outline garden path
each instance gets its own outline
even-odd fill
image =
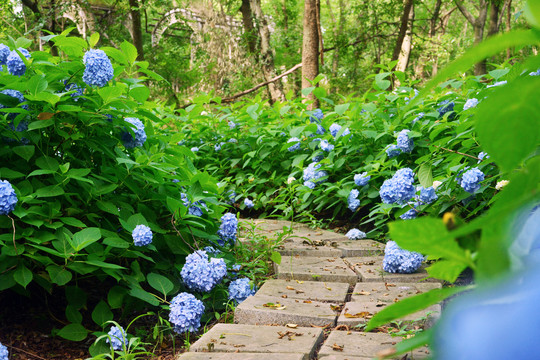
[[[440,287],[441,283],[420,281],[428,276],[423,268],[412,274],[389,274],[382,270],[384,245],[372,240],[350,240],[343,235],[331,231],[311,229],[304,225],[278,220],[243,220],[240,241],[247,242],[271,237],[292,227],[292,233],[285,237],[278,249],[282,256],[281,264],[275,266],[276,279],[268,279],[254,296],[249,297],[236,308],[233,324],[217,324],[192,345],[189,352],[182,354],[177,360],[197,360],[204,359],[227,360],[307,360],[311,359],[334,360],[364,360],[377,358],[403,338],[388,335],[388,328],[382,328],[383,332],[362,332],[363,326],[373,315],[388,305],[406,297]],[[435,317],[440,313],[440,304],[405,318],[400,324],[401,330],[430,326]],[[409,354],[407,359],[424,359],[429,357],[429,349],[422,348]]]

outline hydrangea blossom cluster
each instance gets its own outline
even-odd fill
[[[309,164],[307,168],[303,170],[303,175],[304,185],[310,188],[310,189],[314,189],[316,184],[317,184],[323,181],[315,181],[323,177],[327,176],[327,175],[326,171],[321,170],[317,170],[321,167],[321,164],[317,164],[316,162],[313,162]]]
[[[250,279],[246,278],[241,278],[231,282],[228,289],[229,291],[229,299],[234,300],[238,304],[244,301],[249,296],[255,295],[256,289],[251,287],[250,283]]]
[[[329,130],[332,136],[335,138],[339,132],[341,130],[342,126],[336,123],[334,123],[330,126]],[[350,134],[350,132],[348,128],[346,128],[343,132],[341,136],[345,136]]]
[[[294,142],[294,145],[290,146],[288,149],[289,152],[295,151],[300,149],[300,139],[296,137],[292,137],[294,138],[290,138],[287,142],[288,143]]]
[[[363,172],[363,173],[354,175],[354,181],[357,186],[366,186],[371,178],[371,176],[367,175],[367,172]]]
[[[195,291],[204,292],[209,292],[220,282],[226,274],[227,271],[225,263],[223,259],[213,258],[209,259],[207,253],[202,250],[198,250],[186,257],[186,261],[181,271],[181,277],[188,288]]]
[[[236,236],[238,225],[238,221],[235,215],[231,213],[225,213],[221,218],[221,222],[220,229],[217,231],[221,241],[218,242],[220,246],[224,245],[226,241],[231,242],[229,243],[234,244],[236,240]]]
[[[199,151],[199,147],[192,147],[190,150],[193,152],[198,152]]]
[[[363,232],[358,229],[354,228],[353,228],[346,233],[346,237],[350,240],[356,240],[363,239],[366,237],[366,233]]]
[[[72,83],[66,84],[67,80],[65,83],[65,90],[68,91],[74,90],[75,92],[71,94],[70,94],[74,101],[78,101],[80,96],[82,96],[84,91],[84,88],[77,85],[78,84]],[[109,115],[111,118],[112,121],[112,115]]]
[[[420,195],[418,196],[418,200],[422,203],[426,204],[430,204],[438,199],[438,197],[433,186],[427,188],[421,187],[420,188]]]
[[[144,125],[138,118],[133,118],[125,118],[125,121],[135,126],[134,130],[132,127],[135,138],[131,133],[127,131],[123,132],[121,136],[123,143],[126,148],[130,148],[139,147],[143,145],[147,138]]]
[[[174,326],[174,330],[179,334],[185,333],[186,331],[195,332],[200,328],[200,321],[205,309],[203,302],[197,299],[191,294],[183,292],[174,297],[171,301],[170,308],[169,320]]]
[[[401,154],[401,150],[397,145],[393,144],[390,144],[386,149],[386,153],[389,158],[392,158],[397,156]]]
[[[540,76],[540,68],[537,70],[529,73],[529,76]]]
[[[506,79],[505,81],[500,81],[490,85],[487,85],[486,88],[496,87],[501,86],[507,84],[507,83]]]
[[[398,134],[397,141],[397,145],[403,153],[411,153],[414,147],[414,143],[412,139],[408,137],[409,130],[403,130]]]
[[[467,110],[471,108],[473,108],[477,106],[479,102],[478,99],[474,98],[470,98],[472,99],[468,99],[464,105],[464,106],[463,110]]]
[[[325,134],[326,130],[325,129],[321,124],[317,124],[317,129],[316,134],[321,135]]]
[[[465,172],[462,177],[460,182],[460,186],[466,191],[473,194],[481,188],[480,182],[484,180],[484,175],[482,171],[477,168],[473,168]]]
[[[11,120],[9,124],[10,129],[14,130],[19,132],[27,130],[29,124],[25,121],[20,121],[16,128],[13,123],[13,121],[17,115],[16,113],[8,113],[7,118]],[[26,100],[23,94],[19,91],[10,89],[5,89],[7,90],[0,91],[0,93],[4,94],[17,99],[19,103],[23,102]],[[27,110],[30,108],[26,104],[21,106],[22,108]],[[0,103],[0,109],[8,107],[1,103]]]
[[[334,149],[334,145],[330,144],[326,139],[322,140],[321,140],[319,145],[322,150],[328,152],[332,151]]]
[[[91,49],[84,54],[83,61],[85,68],[83,75],[83,81],[88,85],[102,87],[106,85],[113,77],[113,68],[111,63],[105,52],[101,50]]]
[[[412,170],[408,168],[404,168],[397,171],[391,179],[385,180],[380,190],[380,196],[383,202],[389,204],[403,204],[410,200],[414,196],[416,191],[413,185],[414,179],[414,175]]]
[[[253,201],[247,198],[244,201],[244,205],[248,208],[250,209],[254,207],[254,205]]]
[[[238,125],[232,121],[229,120],[228,125],[231,130],[233,129]]]
[[[10,50],[8,46],[2,43],[0,43],[0,65],[6,65],[7,57],[9,56],[10,52]]]
[[[214,150],[216,151],[220,151],[222,146],[226,143],[224,142],[218,142],[220,143],[216,143],[214,146]]]
[[[321,109],[317,108],[310,117],[310,122],[313,123],[319,123],[320,125],[322,118],[323,120],[324,115]]]
[[[6,60],[7,69],[9,73],[13,75],[20,76],[24,75],[26,71],[26,66],[24,62],[21,58],[17,51],[11,51]],[[18,50],[27,60],[31,57],[30,53],[24,48],[18,48]]]
[[[132,236],[134,241],[134,245],[137,246],[144,246],[149,245],[152,241],[152,239],[153,235],[151,230],[148,226],[140,224],[136,226],[132,233]]]
[[[449,100],[445,100],[438,104],[440,106],[437,110],[439,114],[439,118],[443,117],[446,113],[453,112],[455,104]],[[449,121],[450,120],[451,120],[455,117],[456,113],[453,113],[448,116]]]
[[[231,205],[235,203],[236,197],[237,195],[235,191],[231,189],[227,193],[228,200],[227,201],[228,204]]]
[[[360,205],[360,200],[357,199],[358,195],[359,195],[359,191],[355,189],[352,189],[349,194],[348,197],[348,208],[353,212],[355,212],[358,208]]]
[[[488,159],[491,157],[485,152],[480,152],[478,156],[479,159],[477,163],[478,163],[478,164],[486,159]]]
[[[238,140],[234,138],[232,138],[227,141],[230,143],[238,143]]]
[[[0,360],[7,360],[9,359],[9,355],[8,350],[6,346],[0,343]]]
[[[14,190],[12,186],[9,181],[5,180],[0,180],[0,215],[7,215],[13,211],[18,200]]]
[[[317,163],[321,161],[324,157],[322,154],[319,153],[317,154],[312,157],[312,161],[315,163]]]
[[[401,249],[394,241],[390,241],[386,244],[383,262],[383,270],[390,273],[410,274],[416,271],[421,265],[424,260],[424,256],[418,253]]]
[[[412,121],[412,125],[413,125],[425,116],[425,113],[423,112],[419,112],[421,113],[418,113],[417,117],[415,117]]]
[[[108,337],[105,342],[110,343],[110,344],[114,351],[115,350],[122,350],[125,345],[126,347],[127,343],[127,336],[125,330],[120,326],[118,327],[113,325],[108,333]]]
[[[418,213],[416,210],[417,209],[411,209],[401,215],[400,216],[401,219],[406,220],[412,219],[416,218]]]
[[[220,250],[215,248],[212,246],[206,246],[204,249],[205,252],[210,255],[215,255],[213,256],[220,254],[221,252]]]

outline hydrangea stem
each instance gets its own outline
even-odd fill
[[[437,145],[431,144],[430,145],[441,149],[450,152],[455,153],[472,158],[477,160],[481,160],[480,158],[467,154],[457,151],[442,147]]]
[[[19,256],[16,244],[16,230],[15,223],[14,219],[10,216],[8,215],[12,222],[13,236],[13,243],[16,255]]]

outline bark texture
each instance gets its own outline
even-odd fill
[[[317,21],[317,0],[305,0],[304,5],[303,34],[302,59],[302,88],[307,88],[312,86],[310,81],[315,79],[319,72],[319,35]],[[308,107],[310,110],[318,107],[318,102],[312,93],[307,96],[307,99],[313,100],[313,103]]]
[[[461,0],[454,0],[455,3],[460,11],[469,23],[473,26],[474,32],[474,45],[478,44],[483,41],[484,30],[488,12],[489,4],[488,0],[480,0],[478,6],[479,9],[477,17],[474,17],[464,5]],[[474,71],[475,75],[482,75],[486,73],[486,64],[485,60],[475,64]]]
[[[131,21],[132,23],[132,30],[131,34],[134,45],[136,48],[138,53],[137,60],[141,61],[144,60],[144,54],[142,34],[142,28],[140,10],[140,5],[138,0],[129,0]]]
[[[405,38],[408,26],[409,18],[410,11],[413,5],[413,0],[404,0],[404,8],[400,23],[400,27],[397,40],[394,49],[392,57],[392,61],[397,60],[401,51],[404,38]]]
[[[413,26],[414,20],[414,4],[409,9],[408,20],[407,22],[408,24],[405,36],[402,43],[401,50],[398,57],[398,62],[396,66],[396,70],[401,71],[405,71],[407,67],[409,62],[412,45]]]

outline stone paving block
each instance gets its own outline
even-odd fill
[[[331,355],[323,354],[318,357],[318,359],[323,360],[368,360],[372,360],[372,358],[366,357],[362,357],[347,355]]]
[[[340,282],[352,284],[356,284],[358,279],[358,275],[348,267],[348,265],[340,257],[312,257],[290,256],[283,256],[280,265],[276,265],[276,272],[278,275],[278,279],[311,281],[334,282]]]
[[[235,311],[234,322],[240,324],[263,325],[278,325],[295,324],[299,326],[309,326],[313,325],[317,326],[334,325],[338,314],[338,313],[331,308],[337,306],[330,303],[326,303],[307,300],[303,300],[283,298],[279,296],[268,296],[256,294],[255,296],[250,296],[237,307]]]
[[[264,355],[260,355],[260,359],[265,359],[268,353],[285,353],[302,354],[304,360],[307,360],[313,356],[318,345],[323,340],[323,333],[321,328],[305,328],[299,327],[294,329],[281,326],[263,326],[228,324],[217,324],[192,345],[190,351],[201,352],[208,351],[209,347],[213,347],[213,352],[242,353],[264,353]]]
[[[393,337],[387,334],[381,333],[367,333],[340,331],[332,331],[324,343],[319,352],[319,359],[324,359],[329,360],[331,356],[355,356],[359,358],[365,357],[371,359],[376,358],[376,354],[380,351],[385,350],[394,346],[401,341],[401,337]],[[425,359],[429,357],[430,351],[426,346],[416,350],[411,354],[414,356],[407,359]],[[333,349],[334,344],[343,349],[339,351]],[[394,358],[401,359],[404,355]]]
[[[258,290],[257,294],[260,295],[283,297],[291,299],[322,301],[334,302],[339,303],[344,303],[347,295],[349,284],[345,283],[304,281],[284,280],[277,279],[279,280],[267,280],[262,287]]]
[[[261,360],[262,356],[261,353],[246,353],[242,352],[236,353],[226,353],[210,352],[206,353],[200,352],[189,352],[181,355],[176,359],[181,360]],[[285,353],[269,353],[263,355],[265,360],[303,360],[307,357],[303,354]]]
[[[298,238],[289,238],[281,243],[276,249],[282,256],[299,256],[332,257],[341,257],[343,251],[329,245],[325,245],[329,242],[317,242],[315,243],[306,241],[306,240]]]
[[[436,282],[441,282],[438,280],[433,278],[429,278],[424,265],[414,273],[410,274],[394,274],[385,272],[382,267],[383,256],[378,256],[376,257],[352,257],[344,258],[345,262],[349,264],[359,276],[362,282],[376,282],[399,283],[416,283],[421,281]]]
[[[343,309],[337,321],[337,325],[346,325],[350,327],[367,323],[371,317],[391,304],[385,302],[377,301],[373,299],[370,302],[366,297],[366,301],[362,302],[347,302],[343,307]],[[399,319],[399,321],[404,321],[401,325],[408,328],[412,326],[418,326],[423,328],[427,328],[431,327],[440,315],[441,309],[441,305],[433,305],[421,311],[411,314]]]
[[[344,234],[336,233],[332,231],[317,229],[316,230],[307,228],[295,229],[291,237],[306,240],[306,237],[310,241],[314,243],[325,242],[329,242],[350,241]]]
[[[389,304],[404,298],[423,293],[433,289],[439,289],[443,287],[440,283],[432,282],[408,283],[395,283],[397,284],[385,283],[358,282],[356,285],[351,295],[351,302],[362,301],[377,301],[384,302]]]
[[[342,251],[342,257],[356,257],[375,256],[384,254],[384,244],[376,241],[367,239],[361,240],[349,240],[337,243],[336,248]]]

